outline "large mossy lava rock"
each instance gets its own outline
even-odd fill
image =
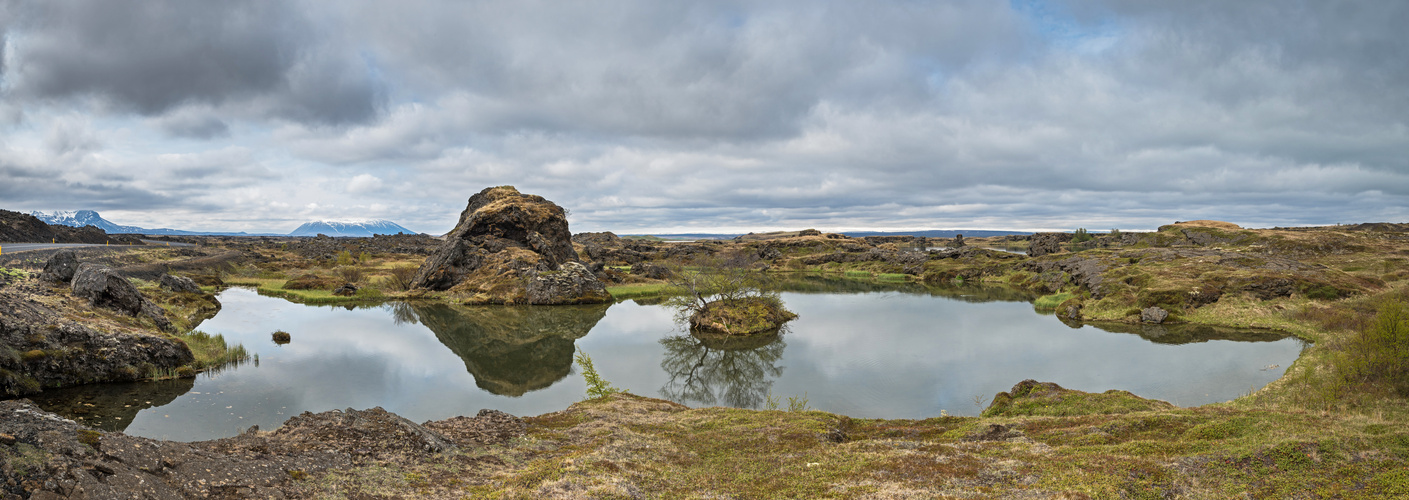
[[[455,229],[447,236],[446,241],[423,264],[413,279],[413,288],[430,291],[445,291],[467,303],[482,304],[574,304],[607,302],[611,299],[604,286],[592,274],[578,272],[576,261],[565,210],[540,196],[522,194],[510,185],[486,189],[472,196]]]
[[[691,332],[698,333],[732,335],[755,335],[775,333],[785,322],[795,319],[797,315],[785,309],[779,300],[765,297],[750,297],[730,300],[718,300],[710,302],[691,316],[689,320]]]

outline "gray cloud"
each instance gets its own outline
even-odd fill
[[[9,74],[13,94],[23,98],[64,99],[96,95],[115,108],[153,116],[191,104],[239,106],[257,99],[269,101],[264,110],[269,115],[322,124],[366,121],[374,117],[381,104],[377,86],[366,73],[346,66],[356,62],[317,54],[317,34],[308,19],[290,3],[238,1],[212,3],[91,0],[87,1],[26,3],[20,7]]]
[[[38,188],[51,194],[75,185],[128,189],[176,204],[183,220],[202,220],[198,206],[221,206],[245,227],[316,217],[385,217],[430,232],[448,230],[469,195],[489,185],[514,184],[573,209],[574,229],[650,230],[662,228],[883,227],[1150,228],[1177,219],[1213,218],[1251,224],[1285,225],[1404,219],[1409,194],[1409,61],[1408,6],[1393,2],[936,1],[823,4],[812,2],[660,2],[617,0],[587,4],[536,1],[455,3],[304,0],[290,3],[14,3],[0,14],[9,56],[3,63],[7,150],[0,161],[59,170],[65,179]]]

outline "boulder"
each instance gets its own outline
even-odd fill
[[[1039,257],[1045,255],[1057,253],[1064,251],[1063,244],[1072,240],[1074,235],[1068,233],[1036,233],[1031,236],[1029,244],[1028,253],[1029,257]]]
[[[131,282],[107,267],[89,263],[78,265],[72,281],[72,290],[75,296],[87,299],[93,306],[111,309],[134,316],[143,315],[150,317],[160,329],[169,331],[173,329],[172,325],[165,315],[164,310],[144,297]]]
[[[604,302],[611,299],[598,279],[577,262],[564,209],[540,196],[522,194],[510,185],[486,189],[472,196],[455,229],[447,235],[446,240],[423,264],[411,281],[414,290],[450,292],[450,296],[464,298],[465,303],[488,303],[571,304]],[[566,269],[568,263],[578,264]]]
[[[673,273],[666,267],[658,264],[642,262],[636,264],[631,267],[631,274],[648,278],[662,280],[671,277]]]
[[[72,288],[74,295],[89,300],[92,305],[117,310],[132,315],[141,314],[145,299],[131,282],[107,267],[89,263],[79,265],[73,277]]]
[[[76,254],[73,250],[61,250],[53,255],[47,260],[40,277],[41,280],[57,283],[67,283],[71,281],[79,265]]]
[[[527,284],[527,292],[529,304],[544,305],[579,304],[599,303],[610,301],[611,297],[602,282],[582,264],[577,262],[566,262],[555,271],[538,272]]]
[[[174,292],[201,293],[200,287],[194,280],[184,277],[163,274],[159,280],[159,285],[164,289]]]
[[[355,296],[359,288],[357,285],[352,283],[345,283],[332,291],[332,295],[337,296]]]
[[[1144,323],[1160,324],[1168,317],[1169,313],[1165,310],[1157,306],[1152,306],[1141,310],[1141,321]]]

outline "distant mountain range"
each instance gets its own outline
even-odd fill
[[[151,229],[134,226],[119,225],[103,218],[98,212],[91,210],[44,212],[36,211],[29,213],[47,224],[77,227],[94,226],[110,234],[180,235],[257,236],[284,236],[276,233],[257,233],[206,231],[189,231],[164,228]],[[382,220],[360,220],[356,221],[314,221],[303,224],[287,236],[314,236],[321,233],[330,236],[370,236],[378,234],[416,233],[390,221]]]
[[[967,237],[982,237],[1016,235],[1029,235],[1033,232],[990,230],[917,230],[915,231],[844,231],[840,233],[852,237],[879,236],[921,236],[935,238],[952,238],[961,233]],[[737,233],[678,233],[676,234],[656,234],[650,235],[661,239],[674,240],[718,239],[731,239],[742,235]],[[620,235],[623,237],[649,235],[632,235]]]
[[[79,210],[77,211],[59,211],[47,213],[38,211],[30,212],[33,216],[50,225],[61,225],[75,227],[94,226],[110,234],[178,235],[221,235],[242,236],[250,234],[243,232],[210,232],[188,231],[164,228],[151,229],[134,226],[119,225],[103,218],[98,212],[91,210]]]
[[[314,236],[320,234],[335,237],[366,237],[376,235],[389,235],[401,233],[412,234],[416,233],[391,221],[375,219],[371,220],[339,221],[314,221],[303,224],[288,235],[291,236]]]

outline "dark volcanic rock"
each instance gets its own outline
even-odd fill
[[[163,330],[171,330],[172,326],[162,309],[146,299],[129,280],[119,275],[110,268],[93,264],[81,264],[73,276],[72,287],[74,295],[78,297],[88,299],[92,305],[111,309],[135,316],[141,314],[148,316]]]
[[[1165,310],[1157,306],[1152,306],[1141,310],[1141,321],[1145,323],[1151,323],[1158,324],[1163,322],[1168,317],[1169,313]]]
[[[72,284],[73,294],[78,297],[88,299],[92,305],[117,310],[132,315],[141,313],[144,300],[137,288],[128,280],[118,275],[110,268],[94,264],[82,264],[75,273]]]
[[[56,387],[95,382],[135,381],[146,375],[139,367],[148,366],[159,369],[173,369],[194,360],[189,348],[174,340],[155,336],[100,332],[77,323],[61,322],[58,315],[38,304],[16,303],[7,297],[0,301],[0,346],[5,346],[17,353],[15,357],[0,355],[0,396],[11,397],[37,393],[44,387]]]
[[[611,232],[586,232],[576,234],[572,236],[572,241],[583,245],[612,246],[618,246],[622,245],[622,239]]]
[[[639,263],[631,266],[631,274],[648,278],[661,280],[670,278],[673,274],[670,269],[658,264],[650,263]]]
[[[50,282],[61,283],[67,283],[72,280],[79,265],[75,251],[66,249],[58,252],[53,255],[47,260],[40,277],[41,280]]]
[[[352,283],[345,283],[332,291],[332,295],[337,296],[355,296],[359,288],[357,285]]]
[[[1038,257],[1064,251],[1063,244],[1072,240],[1074,236],[1069,233],[1036,233],[1031,237],[1027,254],[1031,257]]]
[[[200,286],[193,280],[189,278],[164,274],[159,280],[160,286],[165,289],[174,292],[201,293]]]
[[[564,270],[564,264],[577,262],[564,209],[539,196],[521,194],[511,186],[501,186],[484,190],[472,196],[455,229],[447,236],[446,241],[425,262],[412,280],[414,289],[441,291],[455,289],[451,293],[469,297],[469,301],[481,303],[572,304],[611,300],[597,278],[580,267]],[[555,278],[553,273],[565,273],[562,280]]]
[[[605,286],[584,266],[577,262],[568,262],[561,265],[558,270],[537,273],[527,284],[527,293],[530,304],[541,305],[584,304],[606,302],[611,300],[611,296],[606,290]]]

